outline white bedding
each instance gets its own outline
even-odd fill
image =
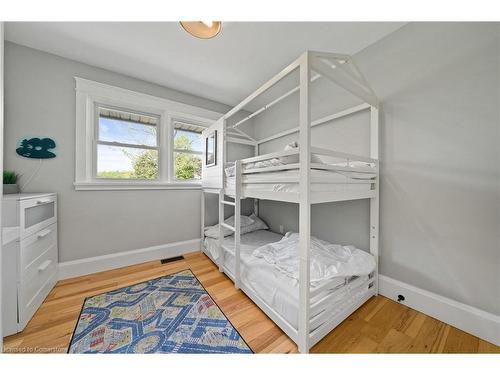
[[[294,164],[299,162],[299,154],[289,155],[251,163],[247,163],[243,165],[243,170],[258,169],[276,166],[282,166],[290,164]],[[311,167],[312,169],[316,168],[321,170],[321,166],[317,166],[320,164],[331,166],[346,167],[355,167],[374,168],[375,166],[371,163],[361,162],[357,161],[346,163],[348,162],[334,163],[326,163],[321,156],[313,153],[311,156],[311,163],[316,164]],[[349,171],[330,171],[327,172],[339,173],[347,177],[355,179],[361,179],[363,180],[375,178],[376,176],[375,169],[373,174],[362,173]],[[229,178],[235,176],[235,168],[234,164],[225,169],[225,175]],[[299,143],[295,141],[288,144],[284,147],[284,151],[295,149],[299,147]]]
[[[265,230],[261,230],[241,235],[241,279],[244,284],[249,286],[257,295],[282,316],[296,329],[298,325],[298,303],[299,285],[297,279],[290,277],[262,258],[258,258],[252,255],[255,250],[262,246],[280,241],[284,236]],[[310,300],[312,304],[324,299],[321,303],[322,308],[311,310],[312,317],[320,313],[325,307],[342,299],[348,291],[329,297],[334,289],[346,283],[346,277],[337,277],[328,279],[332,284],[330,288],[320,293]],[[217,245],[217,239],[205,238],[204,243],[205,248],[210,254],[214,260],[218,260],[221,255]],[[224,266],[234,273],[234,256],[231,252],[224,250]],[[234,236],[224,237],[223,245],[234,252]],[[312,292],[324,284],[320,282],[311,284]],[[324,322],[318,320],[311,330],[315,329]],[[367,275],[361,278],[368,279]]]
[[[295,193],[299,193],[299,184],[295,182],[293,183],[266,183],[266,180],[269,181],[273,178],[288,179],[293,179],[297,180],[299,171],[295,170],[263,173],[244,175],[247,181],[243,186],[244,190],[247,194],[252,191],[273,191]],[[366,181],[362,181],[358,179],[354,179],[333,171],[317,170],[311,170],[311,179],[326,177],[329,183],[311,183],[311,191],[316,192],[369,191],[372,185]],[[229,190],[234,190],[236,185],[234,176],[225,178],[225,188]]]
[[[373,257],[369,254],[352,246],[335,245],[311,236],[310,247],[310,277],[311,285],[315,285],[321,281],[330,279],[336,277],[347,277],[367,275],[375,269],[375,262]],[[273,265],[280,272],[294,279],[299,280],[299,266],[300,262],[299,249],[299,234],[289,232],[278,242],[270,243],[260,247],[255,250],[252,255],[255,257],[264,259],[268,263]]]
[[[331,192],[354,191],[369,191],[371,188],[371,180],[376,175],[367,174],[363,174],[366,178],[352,178],[346,175],[334,171],[322,170],[311,170],[311,191],[316,192]],[[295,193],[299,192],[299,184],[295,182],[285,183],[268,183],[265,181],[272,181],[272,179],[289,180],[298,180],[298,170],[287,170],[286,171],[259,173],[245,175],[246,183],[242,186],[246,192],[254,190],[262,191],[289,192]],[[235,177],[225,177],[225,188],[231,191],[235,189]],[[328,182],[316,183],[313,180],[323,178],[328,179]]]
[[[376,176],[376,172],[370,173],[364,173],[348,171],[342,171],[319,169],[311,169],[311,192],[335,192],[358,191],[367,191],[371,190],[371,183]],[[254,191],[265,191],[299,193],[299,185],[297,181],[300,173],[298,169],[287,170],[270,172],[250,173],[244,175],[245,181],[243,188],[246,192]],[[235,190],[234,166],[230,166],[225,169],[225,188],[229,190]],[[253,169],[257,169],[277,165],[286,165],[278,159],[272,159],[264,162],[252,163],[249,167]],[[366,167],[370,165],[366,163],[351,163],[351,166],[361,166]],[[278,179],[283,181],[279,183],[271,183]],[[335,165],[345,167],[345,163]]]
[[[337,174],[356,180],[369,180],[375,178],[376,174],[375,170],[371,173],[358,172],[354,171],[340,171],[321,169],[322,165],[327,166],[347,167],[347,163],[338,163],[330,164],[321,162],[317,162],[310,167],[314,171],[319,171],[324,173],[324,175],[329,177],[333,174]],[[245,164],[243,170],[249,170],[254,169],[256,170],[273,166],[284,166],[291,163],[284,163],[278,159],[271,159],[260,162]],[[352,162],[348,165],[351,167],[375,168],[371,164],[360,162]],[[235,165],[231,165],[225,168],[225,175],[229,178],[235,176]],[[297,169],[288,170],[277,172],[267,172],[276,177],[275,173],[296,173]],[[250,173],[245,176],[262,176],[263,172],[257,172],[254,174]]]

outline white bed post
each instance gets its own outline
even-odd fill
[[[205,216],[205,194],[203,188],[201,190],[201,205],[200,210],[201,214],[200,233],[200,249],[203,254],[204,252],[204,236]]]
[[[228,154],[227,150],[228,140],[227,142],[228,134],[226,125],[228,121],[224,120],[223,137],[223,146],[222,155],[223,153],[222,162],[222,170],[223,172],[225,168],[228,161]]]
[[[259,201],[258,199],[254,199],[253,202],[254,215],[259,216]],[[259,145],[256,141],[254,148],[254,156],[258,156],[259,154]]]
[[[379,253],[379,206],[380,184],[380,170],[378,146],[379,142],[379,109],[371,105],[370,114],[370,157],[377,160],[377,177],[375,185],[375,197],[370,199],[370,252],[375,258],[376,262],[375,287],[375,293],[378,294],[378,275]]]
[[[310,178],[311,142],[310,115],[310,85],[311,69],[310,54],[308,50],[300,57],[300,75],[299,136],[300,173],[299,190],[299,243],[300,247],[299,254],[300,258],[299,275],[299,308],[298,331],[298,348],[301,353],[308,353],[309,349],[310,325],[309,313],[310,309],[310,226],[311,207],[310,200],[310,189],[309,182]]]
[[[234,204],[235,202],[234,211],[234,229],[235,227],[234,237],[235,249],[234,247],[235,255],[235,288],[238,289],[240,288],[240,237],[241,225],[240,221],[241,217],[241,161],[237,160],[235,163],[235,189]]]
[[[224,203],[225,199],[224,178],[225,180],[224,171],[225,165],[227,161],[227,152],[226,148],[227,146],[226,139],[227,133],[226,129],[227,125],[227,120],[224,118],[222,126],[222,131],[219,137],[222,137],[222,150],[219,150],[219,138],[217,141],[216,154],[216,163],[221,163],[221,175],[219,195],[219,236],[218,240],[219,254],[218,264],[219,270],[222,274],[224,263],[225,253],[223,250],[223,242],[224,238],[223,229],[223,225],[225,217],[225,207]]]
[[[223,187],[219,191],[219,235],[218,239],[219,255],[218,264],[219,270],[222,274],[223,271],[224,259],[224,252],[222,247],[224,238],[223,228],[222,224],[224,223],[224,196],[225,196]]]

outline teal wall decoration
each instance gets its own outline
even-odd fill
[[[55,153],[48,150],[56,148],[56,142],[50,138],[33,138],[29,139],[23,139],[20,144],[20,145],[16,150],[17,154],[24,157],[38,159],[45,159],[52,158],[56,157]]]

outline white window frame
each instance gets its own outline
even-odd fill
[[[76,85],[76,129],[75,152],[75,180],[74,185],[76,190],[136,190],[159,189],[201,189],[201,181],[176,181],[173,174],[173,121],[183,121],[202,126],[209,126],[223,115],[220,113],[154,96],[125,89],[77,77],[75,77]],[[111,179],[96,178],[96,129],[97,123],[96,106],[113,107],[127,111],[147,113],[159,117],[158,129],[159,163],[159,178],[155,180]]]
[[[159,115],[130,109],[107,105],[100,103],[94,103],[94,110],[95,114],[94,127],[95,136],[93,142],[93,155],[95,156],[93,159],[93,180],[106,182],[111,181],[141,181],[145,182],[150,181],[161,181],[160,170],[160,166],[158,169],[157,178],[153,179],[132,179],[106,178],[97,176],[98,170],[98,162],[97,158],[99,145],[119,146],[123,147],[141,149],[156,150],[159,158],[161,154],[165,150],[161,150],[160,143],[161,136],[163,136],[160,125],[161,119]],[[156,125],[144,125],[144,126],[156,127],[156,146],[151,146],[131,144],[113,141],[105,141],[99,140],[99,121],[100,117],[99,112],[99,108],[105,108],[122,112],[127,112],[137,114],[142,114],[147,116],[156,117],[158,120]]]

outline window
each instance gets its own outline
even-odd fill
[[[158,164],[159,156],[158,131],[159,117],[143,113],[131,112],[120,109],[97,105],[96,154],[96,164],[95,177],[102,179],[125,179],[148,180],[157,180],[159,176],[159,169]]]
[[[174,146],[173,152],[174,168],[173,167],[175,180],[200,180],[201,178],[202,161],[203,147],[201,134],[203,127],[197,125],[174,121],[174,134],[173,138]]]
[[[76,190],[166,189],[200,189],[200,184],[203,146],[200,132],[222,116],[222,114],[197,107],[76,77],[76,132],[75,155],[76,164],[74,185]]]

